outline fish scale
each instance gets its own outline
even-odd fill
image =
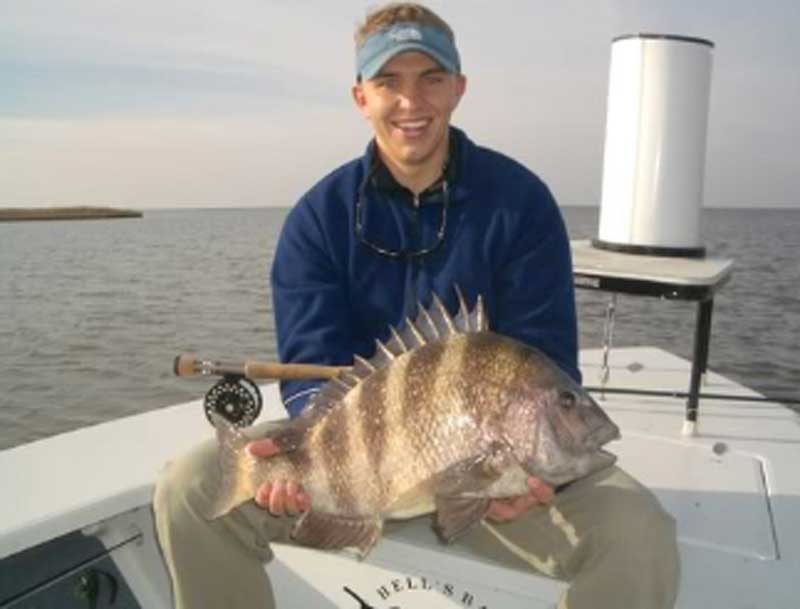
[[[428,309],[420,307],[417,318],[394,330],[386,343],[377,342],[375,355],[368,361],[354,356],[354,368],[323,386],[300,417],[275,424],[267,433],[284,451],[268,459],[256,460],[244,451],[249,438],[219,416],[215,420],[220,447],[221,484],[209,518],[219,517],[252,497],[260,484],[289,478],[301,484],[311,501],[311,509],[296,520],[292,535],[298,542],[322,548],[356,547],[364,556],[381,535],[384,520],[435,512],[434,528],[443,540],[450,541],[482,519],[492,498],[527,493],[526,477],[532,474],[551,484],[562,484],[613,464],[615,458],[601,447],[619,435],[619,430],[589,395],[540,351],[489,330],[480,296],[470,312],[462,295],[456,290],[459,308],[453,317],[435,295]]]

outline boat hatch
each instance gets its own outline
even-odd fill
[[[700,546],[725,553],[765,560],[776,560],[780,557],[776,537],[763,461],[759,456],[740,451],[724,443],[716,443],[673,440],[628,432],[621,441],[610,445],[609,450],[618,455],[620,466],[639,480],[645,480],[664,506],[677,520],[679,541],[686,544]]]

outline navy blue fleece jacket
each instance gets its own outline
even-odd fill
[[[351,365],[353,354],[369,357],[374,350],[374,339],[387,339],[389,325],[399,326],[419,302],[429,305],[432,292],[438,294],[451,312],[457,311],[454,283],[460,287],[470,307],[481,293],[492,329],[541,349],[576,380],[581,380],[577,365],[577,332],[569,241],[558,207],[545,184],[522,165],[496,152],[473,144],[462,131],[451,127],[451,154],[445,173],[449,201],[443,216],[444,192],[442,180],[423,193],[416,206],[411,192],[398,184],[376,157],[374,141],[363,156],[340,167],[313,187],[288,214],[276,249],[271,280],[280,361],[341,365]],[[388,250],[419,250],[434,244],[443,219],[447,219],[444,240],[436,250],[418,258],[389,258],[368,247],[355,231],[357,209],[361,218],[363,239]],[[297,415],[320,382],[294,381],[281,383],[282,398],[291,416]]]

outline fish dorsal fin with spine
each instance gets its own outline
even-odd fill
[[[418,314],[414,320],[407,318],[399,329],[390,328],[391,336],[386,342],[376,341],[376,350],[372,358],[367,361],[358,358],[352,372],[359,380],[367,377],[375,371],[388,365],[395,359],[403,354],[435,341],[441,340],[452,335],[479,332],[489,330],[482,298],[479,294],[471,313],[460,289],[455,286],[458,304],[458,311],[454,317],[448,311],[438,295],[434,294],[430,305],[427,309],[418,303]]]
[[[403,354],[452,335],[480,332],[489,329],[482,297],[478,296],[471,312],[469,310],[461,290],[455,286],[458,303],[458,313],[452,317],[438,296],[434,294],[430,305],[427,309],[418,304],[418,314],[414,320],[407,318],[399,329],[390,326],[390,338],[384,342],[377,340],[374,355],[368,360],[356,355],[353,366],[349,371],[341,373],[322,386],[321,390],[311,400],[307,409],[309,416],[317,416],[339,403],[346,394],[363,380],[378,370],[387,366],[395,359]]]

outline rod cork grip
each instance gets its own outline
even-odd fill
[[[251,378],[291,380],[331,379],[348,368],[342,367],[307,364],[268,363],[252,361],[247,361],[244,367],[245,376]]]
[[[197,358],[195,354],[186,353],[188,354],[182,354],[175,357],[173,369],[176,376],[182,377],[195,375],[195,363],[197,362]]]

